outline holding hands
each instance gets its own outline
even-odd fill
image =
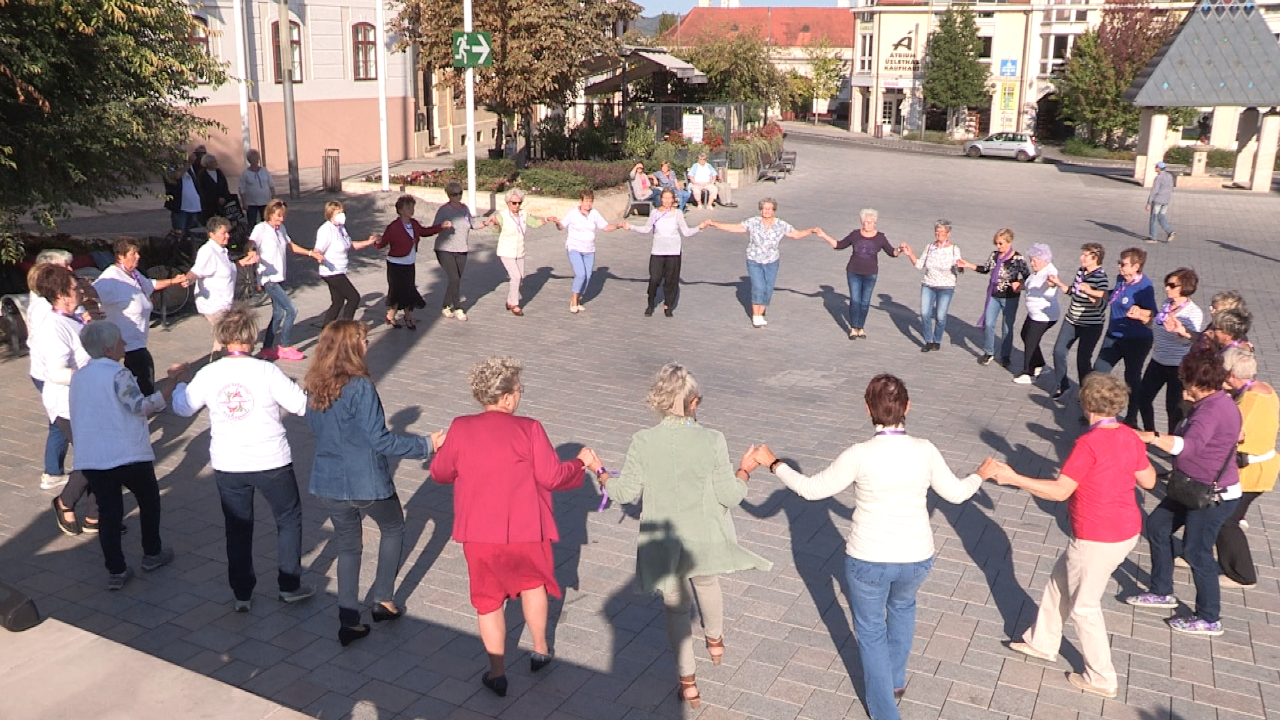
[[[434,451],[438,451],[440,447],[444,444],[446,437],[446,431],[441,430],[430,433],[429,437],[433,452]]]
[[[602,474],[603,468],[602,462],[593,450],[587,447],[583,447],[580,451],[577,457],[592,473],[598,476]],[[602,477],[600,482],[604,482],[607,479]]]

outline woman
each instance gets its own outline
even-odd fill
[[[954,294],[957,273],[964,269],[958,264],[962,260],[959,248],[950,242],[951,222],[946,219],[935,222],[935,241],[927,247],[919,259],[905,242],[901,248],[916,267],[924,272],[921,288],[921,308],[923,344],[920,352],[941,351],[940,341],[945,331],[950,303]]]
[[[916,593],[933,566],[934,544],[927,505],[929,487],[949,503],[960,503],[971,497],[994,470],[995,462],[989,457],[976,472],[962,479],[954,475],[936,447],[929,441],[908,436],[904,421],[911,407],[907,389],[898,377],[882,373],[869,381],[864,396],[867,411],[876,429],[875,437],[844,450],[831,465],[812,476],[804,476],[779,460],[766,444],[755,450],[756,462],[769,468],[781,482],[807,500],[821,500],[854,486],[854,511],[846,548],[845,569],[864,678],[864,699],[869,715],[877,720],[901,720],[895,700],[905,692],[906,671],[915,625]]]
[[[225,173],[220,172],[218,160],[214,155],[205,153],[198,161],[202,169],[196,174],[195,183],[200,200],[201,210],[201,219],[206,223],[214,217],[222,216],[227,202],[232,198]]]
[[[1024,348],[1024,367],[1022,373],[1014,378],[1014,383],[1027,385],[1033,383],[1033,378],[1039,375],[1046,364],[1040,345],[1042,338],[1059,319],[1058,288],[1048,281],[1059,272],[1052,262],[1052,251],[1046,244],[1032,244],[1027,253],[1032,274],[1024,283],[1026,314],[1020,333]]]
[[[499,235],[496,252],[508,274],[509,284],[506,307],[513,315],[522,316],[520,287],[524,273],[526,246],[525,240],[528,229],[542,227],[544,220],[531,216],[521,209],[525,196],[524,192],[516,187],[505,194],[505,209],[494,214],[485,224],[497,224]]]
[[[646,172],[642,162],[637,162],[629,173],[629,184],[632,195],[636,200],[658,204],[662,188],[655,185],[651,178]]]
[[[343,203],[335,201],[327,201],[324,210],[326,222],[319,227],[316,233],[315,251],[321,256],[319,275],[328,287],[331,303],[324,316],[322,323],[326,326],[338,319],[352,320],[359,305],[360,295],[346,274],[349,266],[348,254],[352,250],[360,250],[373,245],[379,240],[375,235],[361,241],[353,241],[346,229],[346,218]]]
[[[260,358],[266,360],[277,359],[293,361],[303,360],[305,356],[291,345],[291,334],[298,311],[284,288],[287,272],[287,257],[289,252],[307,257],[319,263],[325,263],[324,251],[318,248],[308,249],[293,242],[284,225],[288,208],[283,200],[273,199],[265,207],[264,214],[265,220],[257,225],[249,236],[259,254],[258,280],[272,304],[271,318],[265,332]]]
[[[1014,232],[1004,227],[995,234],[993,241],[995,247],[985,264],[978,265],[962,260],[958,260],[958,266],[991,276],[986,291],[983,314],[977,325],[985,330],[983,354],[978,360],[979,365],[989,365],[995,353],[996,320],[1003,315],[1003,337],[998,363],[1003,367],[1010,365],[1013,342],[1013,330],[1016,320],[1019,296],[1024,283],[1031,274],[1031,270],[1024,256],[1012,248]]]
[[[1273,387],[1256,379],[1257,363],[1253,352],[1238,346],[1223,353],[1223,364],[1228,373],[1228,386],[1235,398],[1242,417],[1242,436],[1236,449],[1242,496],[1235,509],[1222,526],[1216,542],[1218,562],[1221,569],[1223,585],[1248,588],[1257,584],[1257,574],[1242,522],[1250,506],[1261,494],[1272,490],[1280,473],[1280,459],[1276,452],[1277,436],[1280,432],[1280,402]]]
[[[820,236],[836,250],[853,247],[846,269],[849,294],[848,322],[850,326],[849,339],[865,339],[867,335],[864,330],[873,292],[878,278],[878,253],[882,251],[891,257],[898,257],[902,252],[902,248],[893,246],[882,232],[877,230],[878,212],[870,208],[860,210],[861,229],[850,233],[838,242],[819,229]]]
[[[104,270],[93,284],[107,318],[119,328],[125,343],[124,365],[134,376],[143,395],[148,396],[154,393],[154,361],[147,348],[152,308],[152,294],[174,285],[187,286],[185,274],[169,279],[152,280],[138,271],[140,244],[135,238],[121,237],[113,243],[113,252],[116,262]]]
[[[91,360],[82,345],[79,336],[85,322],[75,313],[82,301],[80,285],[67,267],[46,263],[39,266],[34,278],[33,288],[50,306],[50,311],[29,341],[33,359],[43,370],[42,400],[50,423],[57,426],[70,445],[75,445],[70,418],[69,398],[71,381],[75,373]],[[98,532],[99,523],[97,502],[83,473],[75,470],[69,476],[60,494],[51,502],[59,530],[68,535]],[[75,507],[82,498],[86,498],[85,520],[78,522]]]
[[[1130,391],[1129,409],[1136,409],[1139,404],[1139,394],[1143,365],[1153,344],[1153,331],[1147,324],[1156,311],[1154,284],[1142,272],[1147,255],[1143,249],[1134,247],[1122,251],[1116,285],[1111,292],[1108,305],[1109,324],[1093,370],[1100,372],[1110,372],[1117,363],[1123,361],[1125,365],[1124,380]]]
[[[1105,302],[1110,286],[1105,271],[1100,267],[1105,255],[1105,249],[1098,243],[1086,243],[1081,247],[1080,266],[1071,285],[1067,285],[1057,275],[1049,277],[1048,282],[1062,291],[1070,298],[1070,304],[1055,344],[1053,352],[1056,387],[1050,397],[1060,400],[1069,388],[1066,360],[1070,348],[1079,340],[1080,346],[1077,351],[1077,377],[1082,381],[1092,370],[1094,350],[1102,334],[1107,306]]]
[[[758,466],[749,447],[736,471],[732,471],[724,435],[698,425],[695,414],[701,399],[696,380],[680,364],[668,363],[658,373],[648,393],[648,404],[662,417],[658,425],[634,434],[619,478],[608,482],[608,493],[619,503],[643,502],[636,571],[643,592],[662,594],[668,638],[676,655],[680,699],[696,709],[700,706],[689,614],[691,601],[690,584],[696,594],[707,648],[714,664],[720,665],[724,654],[723,629],[724,614],[719,575],[749,569],[769,570],[772,563],[738,546],[730,509],[743,501],[750,472]]]
[[[404,515],[388,466],[388,457],[427,458],[443,439],[443,433],[434,433],[430,438],[392,433],[387,429],[382,403],[366,365],[367,325],[344,318],[330,323],[323,329],[303,385],[308,395],[306,418],[317,440],[309,487],[330,516],[338,549],[339,642],[344,646],[368,635],[371,627],[361,624],[358,591],[362,550],[362,518],[367,516],[378,525],[380,534],[377,571],[373,587],[371,617],[376,622],[398,619],[403,613],[393,600],[394,582],[401,563]]]
[[[682,213],[675,206],[675,193],[665,189],[661,194],[661,206],[651,213],[646,224],[640,227],[633,226],[624,221],[620,224],[624,228],[639,233],[653,235],[649,267],[648,302],[644,315],[651,318],[656,307],[658,287],[662,286],[664,297],[664,313],[666,317],[673,317],[679,294],[682,237],[691,237],[699,232],[701,228],[689,228]]]
[[[1182,557],[1189,563],[1196,591],[1194,615],[1169,618],[1166,623],[1176,632],[1212,636],[1222,635],[1219,566],[1211,551],[1225,522],[1234,513],[1243,495],[1235,456],[1242,425],[1240,410],[1222,387],[1229,377],[1218,353],[1210,348],[1196,347],[1180,363],[1179,375],[1184,387],[1184,397],[1193,404],[1184,422],[1169,435],[1145,431],[1140,434],[1145,442],[1175,457],[1173,477],[1184,476],[1216,496],[1216,502],[1196,510],[1166,496],[1147,517],[1146,530],[1151,556],[1150,584],[1147,592],[1126,597],[1127,604],[1149,608],[1176,608],[1179,602],[1173,594],[1174,532],[1183,527]]]
[[[434,247],[435,256],[446,275],[447,284],[443,302],[442,314],[447,318],[451,317],[466,322],[467,315],[461,305],[461,281],[469,250],[469,234],[471,230],[486,226],[486,221],[477,226],[469,208],[462,202],[463,188],[460,183],[451,180],[444,188],[449,201],[438,208],[432,226],[443,228],[436,236]]]
[[[594,194],[591,189],[583,189],[580,194],[580,205],[566,212],[562,219],[548,218],[548,222],[554,222],[559,230],[567,230],[566,249],[574,274],[569,312],[576,314],[585,310],[581,303],[581,296],[587,291],[594,266],[595,244],[595,235],[597,230],[610,232],[618,228],[617,224],[609,224],[600,213],[593,208]]]
[[[223,349],[216,331],[218,322],[234,303],[237,266],[248,267],[258,264],[259,257],[256,251],[251,249],[240,261],[232,262],[226,249],[230,238],[230,222],[223,217],[212,217],[206,224],[209,239],[198,251],[193,266],[186,275],[188,283],[198,283],[195,301],[197,310],[209,323],[213,330],[213,347],[211,355]]]
[[[126,488],[133,494],[138,506],[143,556],[140,567],[148,572],[168,564],[173,558],[173,551],[162,546],[160,535],[160,495],[154,468],[154,454],[146,417],[163,409],[172,395],[175,379],[184,372],[180,365],[172,368],[167,379],[158,383],[158,391],[148,395],[142,394],[131,371],[120,365],[126,358],[125,343],[118,325],[108,321],[95,321],[85,326],[80,333],[83,348],[91,360],[72,377],[69,392],[71,430],[78,439],[75,458],[75,469],[83,473],[99,505],[99,540],[109,575],[107,590],[120,591],[132,575],[120,542],[124,513],[122,490]]]
[[[757,203],[760,215],[737,223],[720,223],[707,218],[699,226],[699,231],[709,226],[727,232],[749,235],[746,264],[751,284],[752,326],[758,328],[768,325],[765,315],[774,290],[780,261],[780,245],[783,237],[797,240],[818,232],[819,228],[800,230],[776,217],[777,202],[772,198],[764,198]]]
[[[1110,374],[1094,372],[1082,384],[1079,399],[1090,424],[1088,430],[1079,437],[1056,479],[1039,479],[1023,476],[1001,462],[993,476],[998,483],[1024,489],[1038,498],[1055,502],[1067,501],[1072,535],[1065,552],[1059,556],[1042,596],[1036,621],[1020,641],[1010,642],[1010,649],[1035,658],[1055,663],[1062,641],[1064,623],[1069,616],[1075,624],[1085,672],[1069,674],[1068,681],[1078,689],[1110,699],[1117,696],[1118,678],[1112,661],[1101,600],[1112,575],[1136,545],[1142,530],[1142,516],[1136,500],[1135,485],[1148,490],[1155,488],[1155,472],[1148,461],[1145,445],[1133,430],[1115,418],[1128,402],[1128,386]]]
[[[239,179],[238,192],[241,201],[244,205],[248,224],[253,227],[263,220],[266,206],[275,195],[274,181],[269,171],[260,165],[261,155],[259,150],[250,148],[245,154],[247,167]]]
[[[681,212],[685,211],[686,206],[692,195],[692,191],[688,189],[682,189],[678,174],[673,171],[670,161],[663,160],[660,164],[660,168],[654,175],[654,179],[658,187],[662,189],[669,189],[675,192],[677,196],[678,207]]]
[[[252,312],[242,305],[225,310],[215,326],[216,339],[227,348],[226,356],[201,368],[189,383],[180,383],[172,394],[172,412],[188,418],[207,407],[209,411],[210,439],[209,456],[224,515],[228,580],[234,596],[233,610],[248,613],[257,579],[253,560],[254,494],[260,492],[273,513],[277,529],[278,597],[284,603],[295,603],[313,596],[316,589],[301,582],[301,505],[288,440],[281,418],[284,412],[302,416],[306,411],[307,395],[274,364],[251,357],[258,330]]]
[[[1198,287],[1198,276],[1193,269],[1179,268],[1165,276],[1164,287],[1167,298],[1158,313],[1137,307],[1129,310],[1129,317],[1135,321],[1152,323],[1153,340],[1151,357],[1140,382],[1136,407],[1130,404],[1125,423],[1136,427],[1136,419],[1140,414],[1143,430],[1155,430],[1154,400],[1157,394],[1164,388],[1168,433],[1182,421],[1182,385],[1178,378],[1178,367],[1203,329],[1204,321],[1202,310],[1190,299]]]
[[[521,364],[513,358],[490,358],[475,365],[469,373],[472,395],[484,409],[481,414],[454,418],[445,441],[431,462],[430,471],[435,482],[454,485],[454,540],[462,544],[468,568],[471,602],[477,612],[479,631],[491,665],[481,682],[500,697],[506,694],[505,660],[506,624],[505,601],[519,596],[524,617],[534,643],[530,670],[539,671],[553,661],[546,634],[548,595],[562,597],[555,576],[552,543],[559,540],[552,505],[552,491],[572,490],[583,484],[585,467],[600,475],[604,470],[594,452],[584,447],[573,461],[560,461],[541,423],[516,415],[524,389],[520,379]]]
[[[416,289],[416,263],[418,246],[422,238],[439,233],[446,226],[440,225],[424,227],[413,217],[417,200],[412,195],[402,195],[396,202],[395,206],[398,217],[390,222],[375,244],[377,248],[387,248],[387,277],[388,289],[386,297],[387,310],[386,324],[397,329],[401,327],[396,316],[402,311],[406,328],[417,329],[412,313],[416,309],[425,307],[425,302]]]
[[[1212,322],[1201,336],[1200,343],[1219,352],[1236,347],[1252,348],[1248,335],[1252,327],[1252,313],[1242,304],[1235,307],[1219,310],[1212,314]]]

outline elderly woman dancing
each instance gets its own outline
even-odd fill
[[[505,194],[505,208],[486,220],[482,225],[496,224],[500,230],[496,252],[508,274],[509,283],[506,307],[513,315],[520,316],[524,314],[520,306],[521,298],[520,288],[524,274],[526,251],[526,235],[528,229],[541,227],[544,223],[543,219],[532,216],[522,209],[526,194],[516,187]]]
[[[661,206],[651,213],[646,224],[636,227],[623,220],[621,227],[632,231],[653,236],[649,266],[648,302],[644,315],[648,317],[652,316],[656,306],[658,289],[662,286],[664,297],[664,313],[666,317],[673,317],[679,294],[679,287],[682,258],[682,237],[689,237],[699,232],[701,228],[689,228],[682,213],[676,207],[676,196],[672,190],[662,190],[661,195]]]
[[[1154,489],[1156,479],[1143,442],[1136,432],[1119,422],[1116,416],[1128,403],[1128,389],[1122,380],[1106,373],[1096,372],[1085,378],[1078,397],[1090,424],[1088,430],[1078,438],[1057,479],[1037,479],[1021,475],[1001,462],[993,476],[997,482],[1026,490],[1038,498],[1058,502],[1066,500],[1073,533],[1067,548],[1057,561],[1042,596],[1036,621],[1020,641],[1010,642],[1010,649],[1049,662],[1056,661],[1062,640],[1064,623],[1069,616],[1075,624],[1085,665],[1083,674],[1070,673],[1068,682],[1083,691],[1111,699],[1117,696],[1118,679],[1111,657],[1101,600],[1113,573],[1136,545],[1143,525],[1134,487]]]
[[[1182,420],[1183,387],[1178,377],[1178,365],[1190,350],[1196,338],[1203,330],[1204,320],[1202,311],[1191,298],[1197,290],[1199,278],[1194,269],[1178,268],[1164,277],[1164,287],[1167,298],[1158,313],[1137,306],[1128,310],[1130,318],[1152,324],[1153,343],[1150,360],[1141,379],[1136,406],[1132,403],[1127,412],[1126,423],[1136,427],[1136,420],[1140,415],[1143,430],[1155,430],[1154,400],[1157,394],[1164,388],[1168,431],[1172,432]]]
[[[662,416],[658,425],[634,434],[620,477],[607,483],[609,492],[619,503],[643,502],[636,568],[642,591],[662,594],[668,638],[676,654],[680,699],[696,709],[699,705],[689,612],[691,602],[690,585],[696,594],[707,648],[714,664],[720,665],[724,654],[723,629],[724,613],[719,575],[752,568],[769,570],[770,562],[738,546],[730,509],[744,500],[749,473],[758,466],[750,447],[734,472],[722,433],[698,425],[695,415],[701,399],[696,380],[680,364],[668,363],[659,371],[648,393],[649,405]]]
[[[985,264],[979,265],[963,260],[958,261],[958,266],[991,276],[987,286],[983,314],[977,326],[985,330],[984,336],[983,355],[978,358],[978,364],[988,365],[996,354],[996,322],[999,317],[1003,317],[1003,337],[998,358],[999,365],[1006,367],[1010,364],[1013,344],[1013,330],[1016,320],[1018,301],[1024,282],[1031,274],[1031,270],[1024,256],[1013,248],[1014,232],[1007,228],[1001,228],[995,235],[992,242],[995,247]]]
[[[1020,331],[1024,349],[1024,363],[1022,373],[1013,378],[1015,383],[1029,385],[1047,364],[1040,346],[1043,337],[1058,320],[1061,313],[1058,301],[1058,288],[1048,280],[1059,272],[1052,262],[1052,251],[1047,245],[1036,243],[1029,248],[1027,253],[1032,274],[1024,282],[1024,301],[1027,313]]]
[[[186,286],[186,275],[165,279],[150,279],[138,271],[140,256],[140,242],[134,238],[122,237],[113,242],[113,252],[116,262],[103,271],[93,285],[98,294],[101,306],[107,318],[119,328],[125,343],[124,365],[136,379],[140,390],[145,396],[154,393],[154,362],[147,346],[152,310],[152,294],[176,284]]]
[[[1070,285],[1057,276],[1050,277],[1048,282],[1062,291],[1070,300],[1064,323],[1061,327],[1053,349],[1055,387],[1050,396],[1056,400],[1061,399],[1070,387],[1066,359],[1070,348],[1079,340],[1080,346],[1077,350],[1077,377],[1080,382],[1092,371],[1094,351],[1102,335],[1107,309],[1106,299],[1110,289],[1108,278],[1101,264],[1105,256],[1105,250],[1099,243],[1086,243],[1081,246],[1080,265]]]
[[[950,306],[955,290],[957,273],[962,270],[960,249],[949,241],[953,224],[948,220],[938,220],[935,224],[935,241],[928,245],[920,257],[916,256],[908,244],[903,243],[901,249],[918,269],[922,270],[921,299],[921,313],[923,342],[921,352],[937,351],[941,349],[940,342],[945,331]]]
[[[904,425],[911,404],[905,384],[895,376],[884,374],[872,378],[864,393],[867,412],[875,426],[875,437],[844,450],[829,467],[807,477],[780,461],[766,444],[755,450],[756,461],[772,470],[781,482],[807,500],[822,500],[854,486],[854,511],[846,548],[845,571],[865,682],[864,699],[869,715],[876,720],[901,720],[895,700],[905,692],[906,671],[915,625],[917,591],[928,575],[934,560],[934,545],[927,504],[930,487],[946,501],[957,504],[970,498],[995,468],[995,461],[988,457],[973,475],[957,479],[936,447],[927,440],[909,436]]]
[[[551,543],[560,540],[553,513],[552,492],[581,487],[586,467],[599,475],[603,469],[594,452],[585,446],[574,460],[560,461],[541,422],[516,415],[524,389],[520,379],[521,364],[513,358],[491,358],[475,365],[470,372],[471,393],[483,409],[483,413],[455,418],[429,469],[435,482],[454,485],[454,541],[461,543],[468,568],[471,602],[477,613],[480,636],[490,660],[490,669],[482,677],[482,683],[498,696],[505,696],[508,686],[505,670],[506,621],[504,607],[507,600],[519,597],[523,614],[534,643],[530,670],[539,671],[553,661],[547,638],[548,594],[560,598]]]
[[[390,222],[375,243],[376,248],[387,248],[387,262],[386,273],[388,288],[385,300],[387,307],[386,324],[398,329],[397,313],[403,312],[405,324],[409,329],[417,328],[412,315],[414,309],[425,308],[425,302],[416,288],[416,268],[417,250],[422,238],[434,235],[452,225],[442,224],[425,227],[414,218],[416,199],[410,195],[402,195],[396,202],[395,207],[398,217]]]
[[[848,317],[850,327],[849,334],[850,340],[867,338],[864,328],[878,275],[878,257],[880,250],[891,257],[898,257],[903,250],[891,244],[883,232],[877,231],[878,213],[875,209],[867,208],[860,211],[860,229],[851,232],[838,242],[820,229],[817,233],[836,250],[852,247],[853,249],[846,267],[847,281],[850,295]]]
[[[619,225],[608,223],[598,210],[594,209],[594,192],[589,188],[581,191],[579,205],[567,211],[562,218],[548,218],[547,220],[556,224],[559,230],[567,230],[566,249],[574,274],[569,312],[575,314],[585,311],[585,307],[580,302],[589,285],[595,261],[595,243],[597,230],[608,232],[618,229]]]

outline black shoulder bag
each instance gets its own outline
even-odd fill
[[[1192,479],[1178,468],[1176,458],[1169,478],[1167,482],[1166,494],[1170,498],[1191,510],[1200,510],[1217,504],[1221,501],[1220,496],[1222,490],[1218,487],[1218,483],[1230,463],[1235,460],[1235,453],[1230,453],[1214,480],[1212,484],[1206,484]]]

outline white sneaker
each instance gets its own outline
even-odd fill
[[[454,309],[446,307],[442,311],[442,316],[445,318],[450,318],[454,317]]]
[[[44,490],[49,490],[56,489],[65,485],[68,481],[68,475],[51,475],[46,473],[41,476],[40,488]]]
[[[1022,385],[1029,385],[1033,383],[1033,380],[1031,376],[1026,374],[1022,374],[1014,378],[1013,381],[1014,383]]]
[[[1043,365],[1042,367],[1037,367],[1034,371],[1033,376],[1035,377],[1039,377],[1044,369]]]
[[[753,327],[763,327],[765,324],[764,317],[757,315],[752,317],[752,323]]]
[[[453,317],[458,320],[463,321],[467,321],[467,314],[460,308],[453,311]]]
[[[1249,524],[1247,520],[1241,519],[1238,524],[1242,531],[1247,531],[1249,528]]]
[[[763,315],[760,316],[761,325],[763,326],[767,326],[768,324],[767,318]]]

